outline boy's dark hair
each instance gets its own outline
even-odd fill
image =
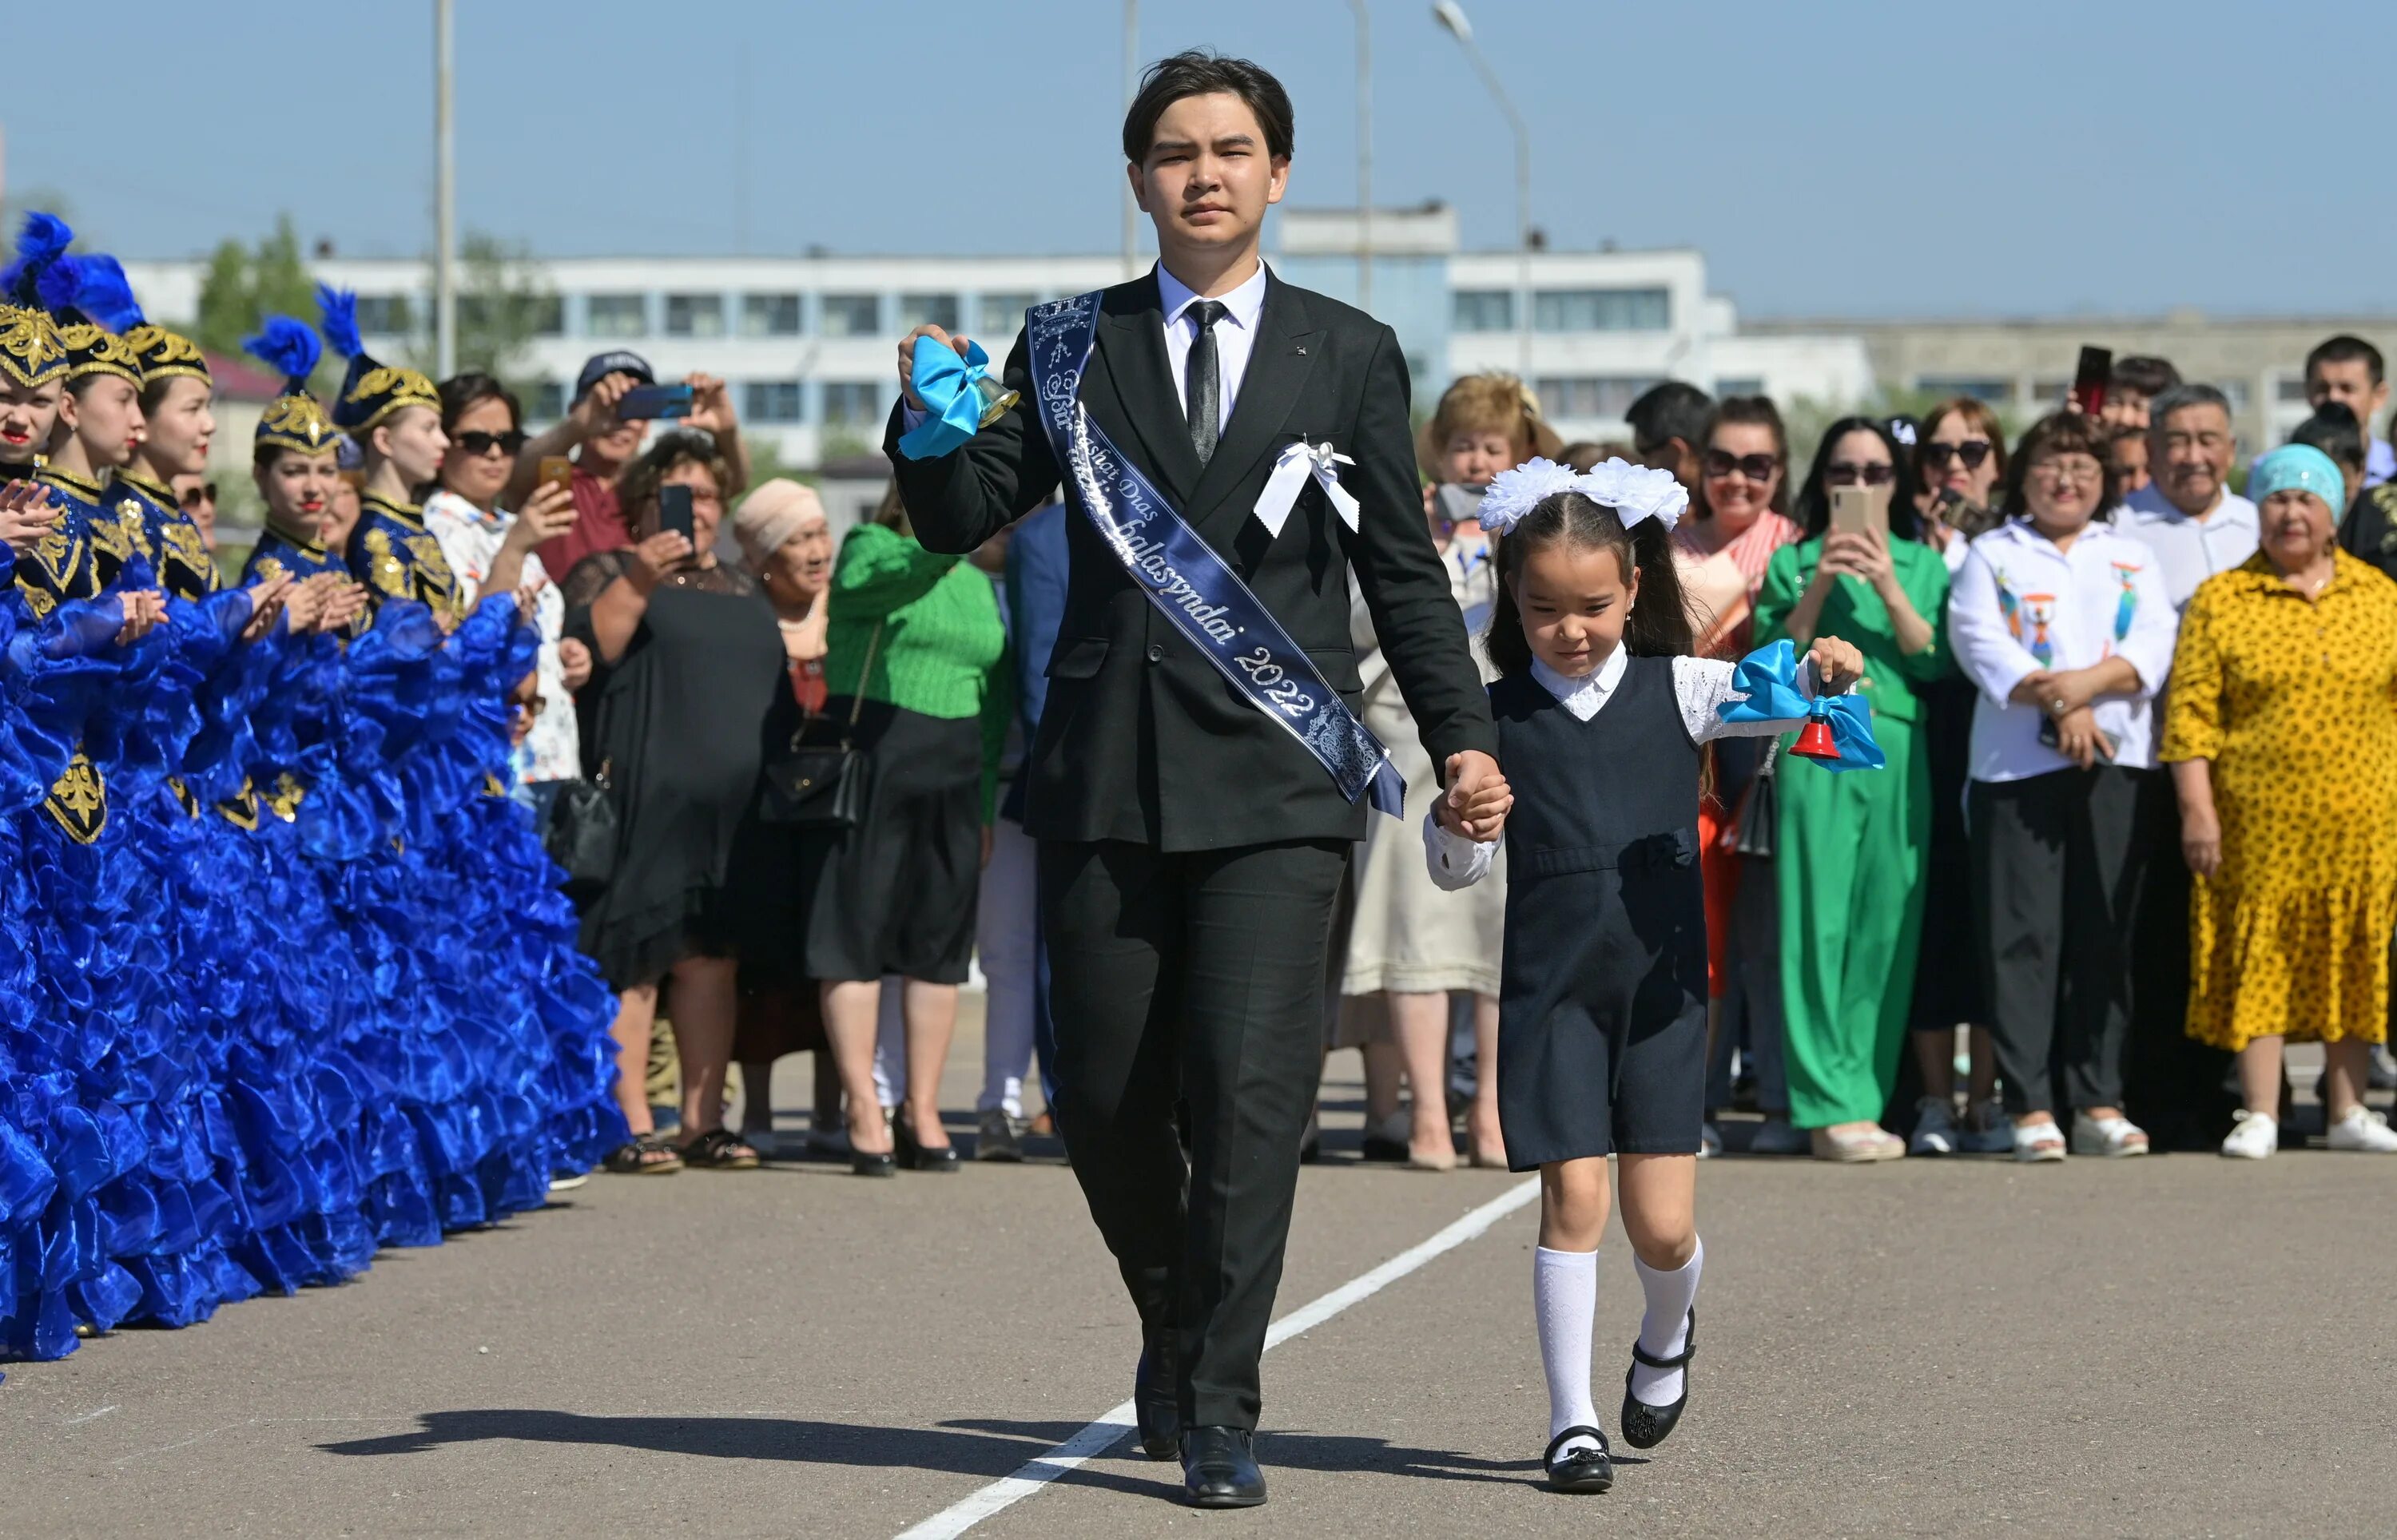
[[[2353,410],[2342,402],[2326,402],[2292,431],[2289,442],[2316,447],[2337,464],[2347,469],[2361,470],[2367,462],[2367,447],[2363,426]]]
[[[1574,490],[1548,495],[1498,540],[1498,585],[1484,640],[1491,659],[1503,673],[1513,678],[1529,672],[1533,657],[1514,590],[1524,564],[1534,552],[1562,544],[1580,551],[1612,551],[1627,584],[1637,575],[1642,597],[1627,617],[1622,644],[1631,657],[1684,657],[1694,651],[1694,638],[1664,519],[1650,517],[1626,530],[1615,510]]]
[[[1190,49],[1158,60],[1148,67],[1123,123],[1123,149],[1129,163],[1143,165],[1153,142],[1157,125],[1164,111],[1174,102],[1194,96],[1222,93],[1237,96],[1252,111],[1265,134],[1269,156],[1285,159],[1293,155],[1294,113],[1286,90],[1271,73],[1249,60],[1219,55],[1211,50]]]
[[[1645,455],[1677,437],[1694,450],[1703,449],[1705,434],[1714,404],[1707,392],[1684,381],[1669,380],[1654,385],[1639,396],[1625,412],[1625,419],[1631,431],[1636,452]]]
[[[2181,375],[2168,360],[2149,355],[2127,355],[2115,360],[2111,369],[2109,385],[2113,389],[2134,391],[2152,399],[2181,383]]]
[[[1913,456],[1902,449],[1884,419],[1860,415],[1842,418],[1827,428],[1819,440],[1813,462],[1793,503],[1791,514],[1808,538],[1828,534],[1830,496],[1825,481],[1837,444],[1857,431],[1875,434],[1890,455],[1894,467],[1888,514],[1890,535],[1901,538],[1920,540],[1921,532],[1916,502],[1918,485],[1913,472]]]
[[[2376,388],[2384,381],[2385,374],[2384,359],[2380,350],[2360,338],[2346,333],[2327,339],[2310,351],[2305,359],[2304,375],[2310,380],[2320,365],[2362,362],[2366,365],[2371,382]]]
[[[2017,441],[2003,485],[2002,506],[2010,515],[2029,513],[2024,485],[2033,460],[2071,453],[2087,454],[2101,465],[2101,490],[2092,522],[2110,522],[2121,495],[2121,474],[2112,457],[2109,431],[2097,418],[2075,412],[2056,412],[2036,421]]]

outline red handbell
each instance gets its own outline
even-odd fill
[[[1800,732],[1790,750],[1793,755],[1819,761],[1836,761],[1841,757],[1827,717],[1811,716]]]

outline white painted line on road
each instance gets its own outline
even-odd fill
[[[118,1409],[116,1404],[113,1403],[89,1413],[66,1419],[63,1426],[70,1427],[80,1426],[94,1421],[110,1414]]]
[[[1129,1399],[1009,1476],[984,1487],[959,1502],[902,1533],[896,1540],[954,1540],[980,1522],[1028,1496],[1121,1441],[1135,1427],[1133,1404]],[[1473,1210],[1435,1235],[1273,1322],[1265,1338],[1265,1350],[1321,1324],[1444,1254],[1481,1235],[1502,1218],[1537,1199],[1540,1184],[1535,1176]]]

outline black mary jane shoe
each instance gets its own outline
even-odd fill
[[[1610,1449],[1602,1430],[1593,1427],[1576,1426],[1560,1432],[1548,1444],[1542,1459],[1550,1489],[1567,1494],[1601,1494],[1610,1490],[1614,1476]],[[1585,1437],[1595,1440],[1595,1448],[1578,1448],[1560,1454],[1560,1450],[1570,1440]]]
[[[1204,1508],[1236,1508],[1261,1506],[1266,1501],[1265,1482],[1252,1453],[1252,1435],[1249,1429],[1225,1427],[1191,1427],[1184,1435],[1181,1453],[1184,1471],[1184,1501],[1190,1507]]]
[[[1139,1442],[1144,1454],[1153,1461],[1175,1460],[1182,1450],[1174,1356],[1170,1333],[1148,1334],[1136,1369],[1134,1404]]]
[[[1632,1352],[1637,1363],[1659,1370],[1681,1368],[1683,1380],[1681,1396],[1668,1406],[1655,1407],[1640,1401],[1631,1392],[1632,1370],[1627,1370],[1626,1389],[1621,1413],[1622,1435],[1632,1447],[1644,1450],[1654,1447],[1666,1440],[1675,1428],[1688,1403],[1691,1375],[1688,1366],[1694,1354],[1694,1310],[1693,1307],[1685,1325],[1684,1349],[1672,1358],[1661,1358],[1645,1352],[1635,1338]]]

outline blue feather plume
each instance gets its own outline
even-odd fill
[[[49,260],[41,268],[33,282],[34,300],[41,308],[54,313],[63,312],[74,304],[82,282],[83,259],[73,255],[62,255]]]
[[[356,296],[355,292],[320,284],[317,291],[322,317],[321,327],[325,340],[335,352],[345,358],[356,356],[363,351],[355,319]]]
[[[65,221],[51,214],[36,211],[28,213],[19,232],[12,263],[5,274],[0,274],[0,283],[15,304],[27,305],[47,303],[38,287],[45,274],[59,267],[74,234]]]
[[[75,259],[79,273],[72,303],[88,318],[107,331],[120,335],[145,321],[119,261],[110,255],[93,254]]]
[[[244,351],[284,378],[286,393],[292,393],[303,388],[321,358],[322,345],[316,331],[299,320],[275,313],[265,318],[260,333],[242,341]]]

